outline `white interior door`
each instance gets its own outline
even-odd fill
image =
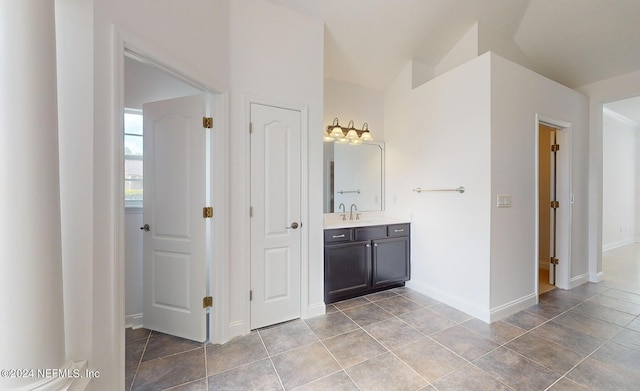
[[[301,283],[301,168],[301,113],[298,111],[251,103],[250,112],[252,126],[251,141],[251,205],[252,209],[251,230],[251,330],[300,317]]]
[[[206,99],[203,94],[186,97],[145,104],[143,108],[144,136],[144,198],[143,217],[148,229],[144,234],[144,326],[149,329],[201,342],[206,340],[206,312],[202,304],[206,291],[206,239],[205,232],[209,219],[202,218],[206,199],[206,131],[203,127],[203,119],[206,109]]]

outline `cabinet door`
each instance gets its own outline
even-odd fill
[[[383,286],[392,283],[410,280],[410,274],[409,237],[400,237],[396,238],[373,240],[373,287]]]
[[[370,287],[371,275],[371,245],[369,241],[359,241],[346,243],[325,245],[325,302],[330,303],[342,299],[354,296],[366,290]]]

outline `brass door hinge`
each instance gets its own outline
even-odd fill
[[[550,263],[556,265],[558,265],[559,261],[558,258],[554,257],[551,257],[550,259]]]
[[[559,206],[559,201],[551,201],[551,208],[555,208],[553,209],[559,208],[560,204]]]
[[[253,127],[251,121],[249,124],[249,132],[251,135],[253,131]]]
[[[552,152],[556,152],[560,150],[560,145],[558,144],[555,144],[551,145],[551,150]]]
[[[213,216],[213,208],[211,207],[204,207],[203,210],[203,218],[212,218]]]
[[[253,298],[252,290],[250,290],[249,298],[251,302]]]
[[[203,298],[203,308],[209,308],[213,306],[213,300],[212,296],[207,296]]]
[[[213,128],[213,121],[212,117],[203,117],[203,127],[206,128]]]

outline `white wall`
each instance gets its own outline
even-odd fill
[[[86,180],[93,185],[93,221],[82,226],[85,233],[93,238],[93,274],[83,276],[93,280],[92,349],[92,367],[101,369],[101,378],[92,385],[97,390],[116,390],[125,379],[121,376],[124,302],[116,299],[124,289],[124,282],[117,276],[125,274],[117,260],[124,255],[115,253],[124,234],[116,229],[124,224],[120,219],[121,202],[119,192],[120,184],[114,181],[119,165],[118,136],[114,132],[118,120],[114,115],[117,100],[115,85],[117,66],[114,44],[114,31],[124,31],[134,44],[141,43],[145,50],[174,68],[182,70],[193,78],[221,91],[229,90],[229,108],[231,172],[229,220],[233,222],[228,264],[230,293],[226,299],[229,310],[229,336],[248,332],[248,248],[245,240],[248,229],[248,130],[246,106],[247,96],[256,95],[308,107],[308,126],[311,133],[320,134],[322,122],[323,23],[261,0],[156,2],[152,5],[142,0],[94,0],[94,30],[83,32],[94,35],[92,55],[74,51],[69,55],[94,61],[93,78],[94,96],[86,96],[76,110],[93,110],[93,143],[79,146],[92,150],[93,173]],[[321,180],[322,138],[309,137],[309,149],[302,155],[308,157],[305,179],[309,181],[302,194],[308,199],[309,212],[306,216],[309,238],[304,247],[310,261],[307,266],[308,290],[304,292],[307,307],[304,312],[324,311],[322,277],[322,185]]]
[[[353,120],[356,128],[361,129],[364,122],[367,123],[372,136],[377,141],[384,141],[385,137],[384,130],[384,93],[355,85],[330,79],[324,79],[324,98],[323,102],[324,108],[323,122],[324,126],[323,131],[329,125],[333,123],[334,118],[338,118],[339,122],[341,126],[346,126],[350,120]]]
[[[308,150],[303,152],[303,201],[308,201],[308,213],[303,218],[303,224],[308,234],[303,241],[303,286],[308,285],[308,289],[303,290],[302,317],[324,312],[322,210],[322,168],[323,142],[321,137],[323,112],[323,61],[324,27],[321,21],[264,1],[250,0],[233,0],[230,5],[231,86],[230,101],[230,156],[232,157],[230,170],[230,233],[229,292],[229,336],[249,332],[249,247],[246,239],[249,235],[249,127],[248,102],[255,99],[287,106],[308,108]]]
[[[384,141],[384,93],[355,85],[331,79],[324,79],[324,97],[323,104],[324,110],[322,131],[326,130],[329,125],[333,124],[334,119],[338,118],[339,124],[346,127],[351,119],[357,129],[362,129],[362,124],[367,123],[371,134],[375,141]],[[325,165],[323,175],[323,186],[324,210],[328,210],[328,200],[329,178],[328,159],[333,159],[333,147],[324,147],[324,159]],[[321,135],[313,137],[321,137]]]
[[[535,294],[537,281],[533,276],[538,264],[536,237],[538,215],[536,209],[537,199],[536,176],[537,136],[536,114],[548,119],[568,122],[572,128],[561,135],[561,149],[558,155],[558,169],[559,185],[565,192],[559,194],[561,210],[565,217],[563,225],[558,227],[559,231],[566,230],[571,220],[571,231],[559,238],[559,246],[567,245],[570,239],[570,259],[561,259],[558,267],[563,268],[570,281],[558,280],[557,284],[567,290],[571,281],[576,284],[588,281],[588,265],[586,261],[588,194],[588,106],[586,96],[550,80],[499,56],[492,54],[492,113],[491,180],[492,184],[491,203],[491,306],[493,310]],[[512,208],[496,208],[497,194],[512,194]],[[575,203],[571,204],[570,191],[575,197]]]
[[[385,98],[386,160],[387,183],[386,188],[388,211],[412,215],[411,261],[412,267],[410,286],[481,318],[485,317],[489,307],[490,215],[491,174],[490,159],[490,63],[488,55],[468,62],[412,90],[410,65],[403,71],[387,92]],[[462,185],[467,189],[465,193],[450,192],[416,193],[411,190],[417,187],[436,189],[455,188]]]
[[[571,208],[573,223],[572,227],[571,268],[565,273],[572,279],[587,278],[586,246],[588,141],[587,106],[586,97],[492,53],[486,53],[410,91],[410,68],[406,69],[386,93],[385,116],[387,127],[387,196],[389,209],[412,213],[412,278],[410,285],[484,320],[495,319],[535,302],[537,261],[536,256],[536,114],[569,122],[572,126],[572,142],[566,146],[571,158],[566,165],[573,168],[572,189],[577,201]],[[464,185],[466,193],[412,193],[412,188],[453,188]],[[498,193],[512,194],[512,208],[498,210],[494,202]]]
[[[186,96],[202,93],[203,92],[147,64],[142,63],[133,59],[125,57],[124,79],[125,87],[124,103],[126,108],[130,108],[142,110],[144,103],[157,101]]]
[[[634,242],[637,199],[636,192],[636,184],[638,175],[636,171],[637,153],[637,127],[604,112],[603,121],[603,209],[602,232],[602,245],[604,251]]]
[[[93,226],[94,222],[93,177],[94,173],[93,154],[94,135],[92,131],[94,111],[92,98],[94,94],[93,75],[93,2],[81,0],[55,0],[56,22],[56,38],[58,89],[58,109],[60,164],[60,184],[62,251],[64,292],[65,330],[66,353],[68,358],[74,361],[91,359],[94,347],[92,330],[94,305],[93,299],[94,245]]]
[[[112,390],[120,388],[124,381],[123,365],[124,351],[124,281],[119,278],[124,275],[124,265],[118,262],[125,256],[117,250],[123,249],[124,232],[117,230],[123,225],[121,184],[114,180],[121,166],[118,145],[121,135],[115,132],[119,119],[114,115],[117,99],[115,85],[117,66],[114,43],[114,30],[126,30],[162,58],[173,59],[172,64],[189,71],[193,77],[221,90],[229,87],[228,0],[210,1],[195,0],[176,2],[166,1],[150,3],[142,0],[59,0],[65,6],[65,15],[57,29],[70,32],[61,38],[66,49],[58,52],[59,60],[68,65],[59,73],[65,75],[64,90],[59,96],[59,113],[67,118],[65,126],[60,128],[61,140],[65,138],[70,152],[67,163],[61,162],[61,175],[63,192],[82,191],[63,202],[62,245],[75,246],[63,258],[66,276],[64,281],[65,297],[65,331],[75,336],[67,344],[78,359],[88,359],[90,367],[100,371],[101,376],[90,383],[91,390]],[[66,292],[69,288],[74,292],[73,299]]]
[[[500,32],[481,23],[476,22],[458,42],[439,62],[435,67],[435,75],[437,76],[446,72],[489,51],[500,56],[533,70],[533,64],[524,54],[510,36],[507,36]]]

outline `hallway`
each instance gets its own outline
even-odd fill
[[[126,390],[292,390],[517,390],[635,390],[640,382],[640,275],[640,244],[636,244],[603,253],[604,282],[598,284],[588,283],[569,291],[557,289],[541,295],[539,304],[490,325],[407,288],[400,288],[329,305],[326,315],[268,327],[234,339],[225,345],[203,345],[142,329],[127,331]]]

